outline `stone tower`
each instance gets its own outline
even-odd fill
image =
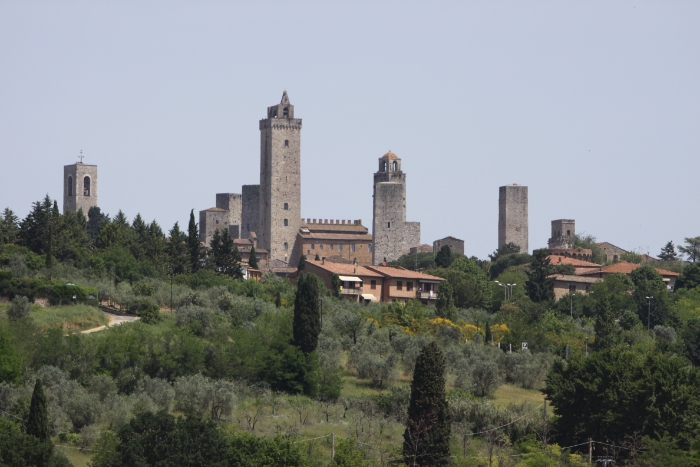
[[[267,108],[267,118],[260,121],[261,143],[260,178],[259,198],[260,202],[258,244],[269,252],[270,261],[279,260],[294,266],[300,257],[296,247],[296,238],[300,228],[301,218],[300,161],[300,134],[303,120],[294,118],[294,110],[285,91],[279,104]]]
[[[499,213],[498,236],[498,249],[510,242],[520,246],[520,253],[528,253],[528,187],[514,184],[499,187]]]
[[[228,213],[228,224],[230,236],[235,239],[240,238],[242,213],[242,194],[226,193],[216,193],[216,207],[226,210]]]
[[[63,212],[78,212],[81,208],[86,219],[90,208],[98,205],[97,165],[83,164],[81,161],[74,164],[64,166]]]
[[[573,248],[572,238],[575,234],[575,220],[567,219],[561,219],[551,221],[551,237],[548,242],[548,249],[568,249]]]
[[[385,260],[392,261],[397,259],[411,247],[416,246],[420,243],[420,222],[406,222],[406,175],[401,169],[401,159],[390,151],[379,159],[379,170],[374,174],[373,215],[373,251],[372,262],[376,265]]]

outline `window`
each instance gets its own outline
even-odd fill
[[[387,171],[388,167],[388,163],[386,162],[387,161],[383,162],[383,171]]]
[[[368,251],[371,252],[372,250],[372,244],[368,244],[367,247],[368,245]]]
[[[351,250],[351,252],[355,252],[355,244],[351,244],[350,246]]]
[[[289,116],[289,109],[288,107],[284,107],[283,112],[283,116],[286,118],[290,117]]]
[[[307,255],[310,255],[310,250],[307,249]]]
[[[217,225],[219,224],[219,220],[218,219],[215,221]]]
[[[73,179],[70,175],[68,178],[68,196],[73,196]]]
[[[311,249],[315,249],[315,244],[312,244],[311,247]]]
[[[288,243],[286,242],[285,241],[283,247],[286,252],[288,249]]]
[[[370,286],[372,290],[375,290],[376,288],[376,280],[371,280],[370,282]]]
[[[401,281],[397,281],[397,290],[403,290],[403,282]]]
[[[571,231],[569,230],[567,230],[567,236],[570,236],[571,235]]]
[[[387,228],[390,228],[391,223],[389,221],[387,224]]]
[[[613,261],[618,261],[618,255],[614,255],[613,257]]]
[[[319,247],[319,249],[323,250],[323,244],[320,244]]]
[[[570,285],[569,286],[569,292],[575,292],[576,290],[576,285],[572,285],[574,284]]]
[[[284,203],[283,208],[285,210],[289,210],[289,206],[288,203]]]
[[[288,226],[288,219],[284,219],[284,226]]]
[[[330,250],[333,250],[334,249],[334,245],[332,244],[330,244]]]
[[[397,167],[398,165],[396,161],[394,161],[393,164],[393,169],[391,170],[396,171],[397,171]]]
[[[90,178],[89,176],[85,176],[84,179],[84,196],[90,196],[90,187],[91,189],[90,182]]]
[[[343,245],[341,242],[338,246],[338,250],[342,252],[343,250]]]
[[[289,140],[285,140],[284,145],[286,146],[284,147],[289,147]]]
[[[407,288],[406,286],[407,290],[408,291],[412,291],[413,289],[413,282],[407,282]]]

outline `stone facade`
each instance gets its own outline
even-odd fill
[[[599,242],[598,244],[602,249],[605,255],[605,261],[611,262],[615,261],[619,261],[622,254],[629,252],[608,242]]]
[[[261,143],[260,178],[260,214],[258,240],[261,247],[269,251],[270,260],[278,260],[290,264],[296,264],[300,255],[295,243],[300,226],[301,214],[300,137],[302,120],[294,118],[294,109],[285,90],[280,104],[268,107],[267,118],[260,121]]]
[[[499,189],[499,213],[498,236],[498,248],[512,242],[520,247],[520,253],[528,253],[528,186],[513,185],[501,186]]]
[[[218,229],[224,229],[229,230],[229,215],[228,211],[217,207],[213,207],[199,212],[199,229],[200,241],[209,247],[215,231]]]
[[[64,166],[63,212],[77,212],[82,209],[84,215],[87,219],[88,212],[91,207],[98,205],[97,165],[83,164],[81,161],[74,164]]]
[[[361,220],[351,220],[302,219],[297,241],[301,251],[310,261],[318,255],[330,262],[355,263],[363,266],[372,265],[372,237],[369,233],[367,228],[363,226]]]
[[[573,249],[573,238],[575,234],[575,220],[568,219],[552,220],[551,223],[551,237],[548,241],[548,249]]]
[[[437,240],[433,242],[433,251],[436,255],[444,245],[448,245],[452,253],[456,253],[464,255],[464,241],[451,236],[449,236],[442,239]]]
[[[406,175],[401,169],[401,159],[390,151],[379,159],[379,170],[374,174],[373,231],[373,264],[378,264],[385,260],[390,261],[396,260],[402,255],[408,253],[411,247],[420,245],[420,222],[406,222]]]
[[[259,232],[260,204],[260,185],[243,185],[242,190],[242,212],[241,217],[242,221],[240,238],[248,238],[252,232],[255,233]]]
[[[240,238],[242,211],[242,194],[224,193],[216,193],[216,207],[228,211],[228,219],[229,231],[232,238]]]

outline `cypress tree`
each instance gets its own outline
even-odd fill
[[[33,436],[44,442],[50,442],[50,438],[48,424],[47,404],[42,385],[41,380],[37,379],[34,388],[31,401],[29,414],[26,426],[26,433]]]
[[[315,256],[315,261],[320,261],[320,258],[317,252]]]
[[[254,269],[258,269],[258,264],[255,250],[254,245],[251,249],[248,263],[250,267]]]
[[[341,283],[340,278],[337,274],[333,274],[331,278],[331,280],[332,292],[334,297],[339,298],[340,296]]]
[[[48,238],[46,252],[45,262],[46,268],[50,270],[53,265],[53,229],[53,223],[50,219],[48,226]]]
[[[450,266],[453,260],[451,250],[449,245],[443,245],[436,255],[435,260],[436,265],[440,267],[446,268]]]
[[[320,311],[320,288],[316,276],[309,274],[302,274],[298,276],[297,285],[297,292],[295,297],[293,327],[293,344],[298,347],[306,354],[313,352],[316,348],[318,344],[318,336],[321,330]]]
[[[550,261],[548,257],[546,249],[541,249],[535,252],[528,275],[528,279],[526,283],[527,294],[532,301],[538,303],[553,300],[553,290],[554,278],[547,277],[551,274],[551,268]]]
[[[594,325],[594,329],[596,338],[595,342],[597,350],[601,350],[612,347],[615,345],[617,339],[618,331],[611,303],[608,295],[604,294],[595,301],[595,316],[596,320]]]
[[[194,272],[199,269],[200,251],[200,242],[197,224],[195,222],[195,216],[192,208],[190,215],[188,229],[187,241],[190,258],[190,263],[191,271]]]
[[[276,292],[275,303],[276,308],[280,308],[282,306],[281,293],[279,290]]]
[[[306,255],[304,255],[302,254],[299,260],[297,269],[298,271],[302,271],[305,267],[305,264],[307,260]]]
[[[455,313],[455,307],[453,299],[453,289],[449,281],[445,280],[438,285],[438,296],[436,306],[436,314],[440,317],[452,320]]]
[[[445,388],[445,361],[444,357],[436,344],[433,342],[423,347],[415,365],[408,414],[408,419],[404,437],[403,453],[405,465],[414,466],[449,466],[450,458],[449,446],[451,431]]]

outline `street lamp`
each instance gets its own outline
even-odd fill
[[[495,281],[496,284],[504,288],[504,301],[507,301],[507,289],[506,284],[503,284],[498,281]]]
[[[648,332],[650,329],[650,307],[651,301],[653,298],[653,296],[647,296],[646,298],[648,302]]]
[[[586,353],[585,353],[587,357],[589,355],[588,348],[588,339],[590,338],[586,337],[585,339],[586,347]]]
[[[518,284],[513,283],[515,284],[507,284],[508,287],[510,287],[509,294],[509,299],[512,299],[513,287],[514,287]]]

